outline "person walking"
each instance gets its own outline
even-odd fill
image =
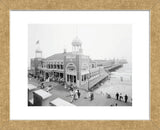
[[[45,88],[44,83],[41,83],[41,89],[44,89]]]
[[[117,91],[116,96],[117,101],[119,98],[119,93]]]
[[[90,100],[91,102],[94,98],[94,94],[92,92],[90,96]]]
[[[120,101],[123,99],[122,94],[121,92],[120,95]]]
[[[124,98],[125,98],[125,103],[127,103],[128,98],[127,93]]]
[[[73,84],[71,84],[70,89],[73,90]]]
[[[79,99],[81,94],[80,92],[81,91],[77,90],[78,92],[77,93]]]
[[[78,90],[76,88],[74,92],[75,96],[75,100],[79,99],[78,98]]]
[[[87,98],[90,98],[91,97],[91,93],[92,92],[88,91],[87,96]]]
[[[71,86],[69,86],[69,91],[73,91],[73,87]]]
[[[75,99],[75,95],[74,91],[71,90],[70,92],[71,98],[71,102],[70,100],[71,104]]]

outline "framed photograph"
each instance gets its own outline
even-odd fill
[[[0,84],[1,88],[0,94],[1,98],[0,107],[0,129],[7,129],[107,129],[160,129],[159,106],[159,67],[158,69],[159,61],[158,45],[160,35],[159,28],[160,3],[156,1],[145,1],[141,2],[137,1],[133,2],[129,1],[113,2],[107,1],[79,2],[63,1],[65,2],[53,1],[46,2],[38,1],[28,1],[23,2],[3,1],[0,2],[1,30],[1,46],[0,50],[1,66],[1,80]]]

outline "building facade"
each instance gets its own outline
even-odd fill
[[[89,56],[83,54],[82,46],[82,42],[80,41],[78,37],[76,37],[72,42],[72,52],[66,52],[66,50],[62,53],[55,54],[51,56],[44,59],[41,57],[39,56],[42,56],[42,51],[38,50],[38,52],[36,49],[36,53],[40,53],[40,54],[36,54],[36,57],[32,59],[31,60],[31,69],[34,73],[34,74],[39,76],[40,77],[44,78],[44,80],[51,79],[55,79],[61,81],[62,81],[67,85],[73,84],[77,86],[77,87],[81,87],[83,84],[87,83],[90,78],[92,78],[92,79],[97,77],[103,69],[103,67],[102,66],[98,67],[100,66],[97,67],[97,63],[89,58]]]

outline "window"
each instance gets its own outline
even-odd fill
[[[53,64],[51,64],[51,68],[53,69]]]
[[[70,75],[70,81],[73,82],[73,77],[74,76]]]
[[[54,63],[54,69],[56,69],[56,65]]]
[[[74,83],[76,83],[76,76],[74,76]]]
[[[67,81],[69,81],[69,75],[67,75]]]

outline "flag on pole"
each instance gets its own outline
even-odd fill
[[[39,40],[35,43],[38,44],[39,44]]]

